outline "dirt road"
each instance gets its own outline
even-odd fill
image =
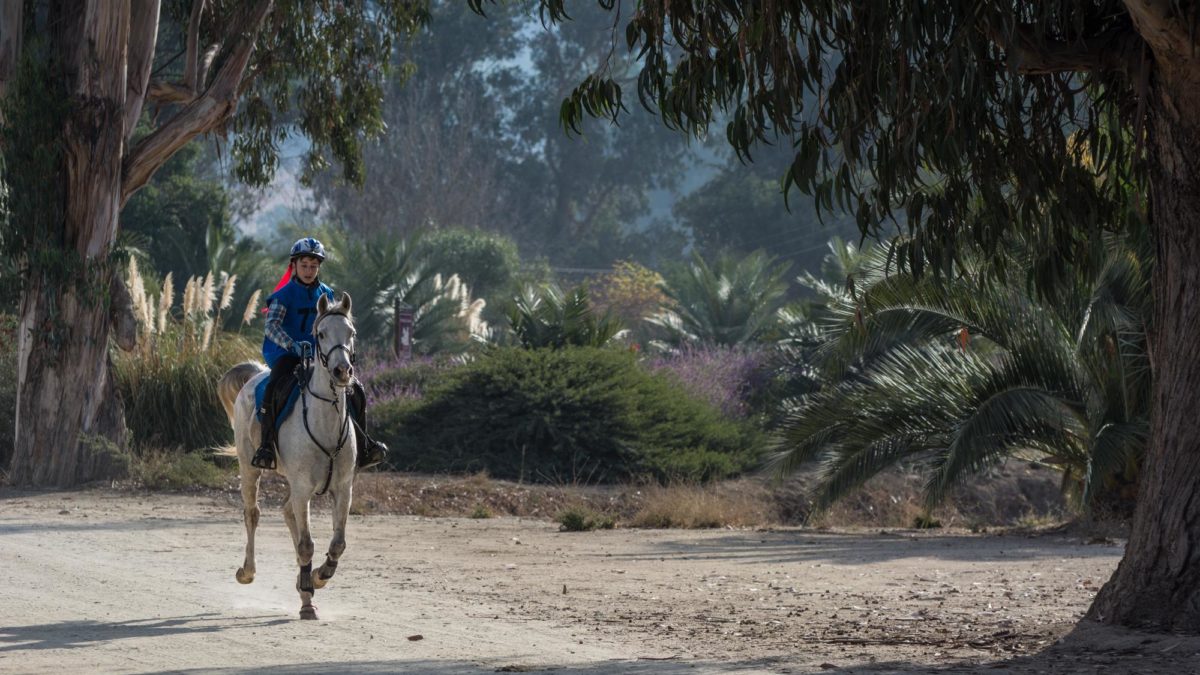
[[[235,583],[244,537],[238,508],[227,496],[141,495],[101,491],[38,494],[0,490],[0,564],[7,580],[0,588],[0,673],[168,672],[399,672],[443,674],[493,672],[646,673],[765,672],[1200,672],[1200,640],[1122,632],[1076,623],[1121,556],[1118,543],[1091,544],[1060,537],[979,536],[962,533],[763,531],[612,531],[561,534],[553,523],[512,519],[437,519],[352,515],[347,553],[334,581],[316,595],[321,621],[300,622],[290,541],[278,510],[265,513],[258,541],[258,579],[249,587]],[[318,552],[330,530],[326,513],[316,514]]]

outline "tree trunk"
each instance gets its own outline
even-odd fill
[[[1089,610],[1089,619],[1147,629],[1200,633],[1200,411],[1200,251],[1200,120],[1200,69],[1167,71],[1160,69],[1147,104],[1151,171],[1150,218],[1157,248],[1153,287],[1155,311],[1150,350],[1154,381],[1151,439],[1144,462],[1132,532],[1122,561]]]
[[[92,480],[110,477],[122,471],[125,431],[122,402],[116,390],[108,353],[109,309],[93,299],[81,300],[76,289],[32,287],[24,299],[19,333],[19,366],[16,434],[10,480],[21,485],[68,487]],[[52,323],[62,327],[58,345],[46,344],[49,337],[43,327]]]
[[[23,0],[0,0],[0,100],[3,99],[9,83],[16,76],[22,45],[23,19]],[[0,123],[3,123],[3,114],[0,110]]]
[[[114,271],[109,258],[115,238],[122,193],[122,162],[125,146],[126,53],[130,23],[130,0],[111,0],[94,4],[65,2],[52,5],[49,21],[52,52],[67,83],[71,104],[59,139],[63,149],[61,175],[65,197],[60,245],[71,273],[65,276],[44,273],[31,266],[32,279],[22,301],[19,329],[16,434],[10,478],[15,484],[66,487],[111,474],[125,441],[123,408],[115,389],[109,356],[110,296]]]

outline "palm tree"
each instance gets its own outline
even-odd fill
[[[1034,297],[1020,284],[984,278],[982,266],[966,261],[969,274],[954,279],[918,278],[896,270],[890,248],[869,252],[855,282],[839,289],[803,281],[826,295],[818,356],[826,383],[818,392],[791,402],[776,436],[775,469],[790,473],[809,460],[821,461],[817,503],[825,507],[882,470],[902,461],[920,460],[927,466],[926,497],[930,507],[942,500],[956,483],[1010,455],[1032,459],[1061,468],[1064,489],[1086,506],[1112,478],[1132,473],[1148,434],[1149,378],[1145,339],[1149,310],[1148,273],[1142,256],[1124,241],[1109,241],[1106,262],[1092,279],[1077,279],[1054,301]]]
[[[665,329],[668,335],[667,341],[673,345],[692,342],[731,346],[761,341],[779,325],[779,312],[786,302],[788,286],[786,278],[789,263],[780,263],[760,250],[738,260],[723,254],[712,267],[698,253],[694,253],[692,263],[664,290],[674,305],[646,320]]]
[[[520,295],[516,297],[508,313],[511,330],[522,346],[528,349],[545,348],[560,348],[568,346],[603,347],[623,332],[620,320],[607,311],[598,316],[591,306],[587,289],[581,285],[565,293],[556,285],[550,284],[541,287],[525,286]]]
[[[413,349],[419,353],[464,350],[472,344],[473,337],[486,332],[486,324],[479,318],[485,302],[481,299],[471,299],[469,290],[455,275],[445,276],[431,271],[418,256],[415,240],[375,235],[365,237],[349,236],[337,230],[327,229],[319,233],[332,253],[322,272],[338,290],[350,293],[355,302],[356,327],[362,339],[377,346],[388,345],[391,339],[396,299],[414,310]]]

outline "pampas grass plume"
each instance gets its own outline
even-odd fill
[[[249,325],[256,315],[258,307],[258,303],[261,293],[261,289],[257,289],[251,296],[248,302],[242,318],[242,325]]]
[[[236,274],[228,276],[223,286],[220,302],[218,306],[218,311],[223,311],[231,306],[233,294],[237,278]]]
[[[164,333],[166,329],[168,314],[173,302],[173,295],[174,291],[173,280],[173,273],[169,271],[163,282],[162,289],[158,304],[157,315],[158,333]]]
[[[144,280],[140,272],[136,258],[131,258],[129,266],[129,291],[134,311],[144,327],[148,324],[149,311],[148,311],[146,294]]]
[[[197,277],[190,277],[185,286],[185,290],[183,296],[183,312],[185,320],[190,319],[194,311],[197,281]]]
[[[198,312],[207,315],[212,311],[215,299],[214,294],[214,279],[211,271],[205,275],[197,305]]]

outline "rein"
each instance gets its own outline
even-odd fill
[[[306,357],[303,366],[301,394],[303,420],[305,429],[313,443],[330,459],[324,486],[315,494],[319,496],[326,493],[331,483],[334,461],[341,454],[349,435],[349,414],[347,402],[343,400],[342,409],[338,410],[338,399],[337,388],[330,380],[331,398],[326,398],[311,390],[311,378],[316,368],[311,357]],[[337,443],[332,452],[314,436],[309,424],[308,413],[309,408],[308,401],[309,395],[321,401],[330,403],[339,414],[341,420]],[[319,317],[313,328],[317,359],[321,365],[328,373],[328,359],[338,349],[345,351],[352,365],[355,360],[355,354],[344,344],[336,344],[327,351],[322,353],[317,330],[320,321],[329,316],[342,316],[348,318],[346,314],[338,312],[330,312]]]

